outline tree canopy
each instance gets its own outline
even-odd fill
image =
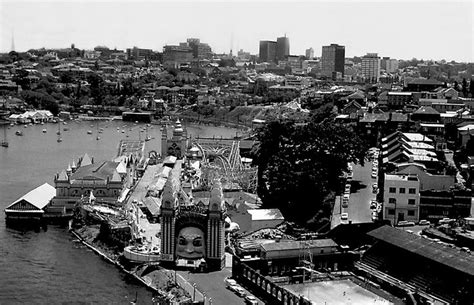
[[[366,151],[365,144],[350,127],[336,124],[325,115],[313,115],[308,123],[302,124],[293,120],[283,119],[271,121],[260,129],[257,135],[260,144],[256,147],[254,162],[259,168],[259,182],[258,191],[265,206],[279,208],[287,219],[303,223],[315,216],[320,217],[328,217],[332,210],[332,205],[325,203],[326,197],[338,188],[341,174],[348,170],[348,162],[363,163]]]

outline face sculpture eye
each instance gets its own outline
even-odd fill
[[[195,259],[204,257],[205,252],[204,237],[204,232],[200,229],[196,227],[185,227],[179,231],[177,243],[176,248],[176,255],[182,258]]]

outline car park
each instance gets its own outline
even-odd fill
[[[245,304],[250,305],[257,305],[258,303],[257,299],[252,295],[247,295],[244,300],[245,300]]]
[[[341,220],[348,220],[348,213],[341,213]]]

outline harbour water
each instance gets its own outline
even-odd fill
[[[62,142],[57,143],[58,124],[33,125],[26,128],[22,125],[15,125],[7,130],[8,148],[0,147],[0,249],[0,304],[129,304],[138,294],[138,304],[152,304],[152,292],[143,287],[76,241],[65,228],[49,225],[46,230],[38,231],[6,227],[3,209],[28,191],[46,182],[53,184],[53,176],[86,152],[96,160],[109,160],[116,155],[119,139],[145,139],[145,132],[138,133],[146,125],[119,121],[106,122],[74,121],[60,127]],[[188,134],[194,136],[211,137],[231,137],[236,135],[237,129],[208,126],[187,126]],[[161,151],[161,133],[158,125],[151,125],[148,129],[148,135],[153,138],[146,143],[146,151]],[[14,134],[19,129],[25,135],[19,137]],[[103,128],[103,133],[98,133],[99,128]],[[70,130],[64,132],[64,126]],[[0,129],[8,127],[0,125]],[[95,139],[100,134],[100,140]],[[88,134],[89,129],[93,134]]]

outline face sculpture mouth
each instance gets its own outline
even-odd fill
[[[190,259],[195,259],[204,257],[205,252],[204,237],[204,232],[200,229],[196,227],[186,227],[181,229],[178,235],[176,246],[176,255],[181,258]]]

